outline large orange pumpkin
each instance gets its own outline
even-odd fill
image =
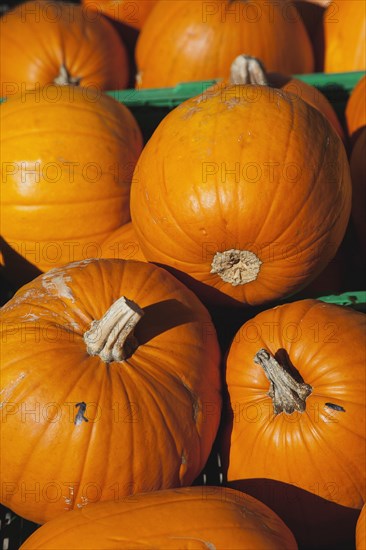
[[[364,75],[358,82],[354,88],[347,102],[345,110],[345,114],[348,132],[349,136],[353,143],[361,129],[366,126],[366,75]]]
[[[21,283],[28,282],[30,270],[24,266],[26,262],[42,271],[76,260],[99,256],[100,245],[114,230],[130,219],[129,196],[132,173],[143,144],[140,130],[131,112],[122,104],[96,90],[69,86],[54,86],[39,94],[22,95],[9,99],[0,107],[1,125],[2,177],[1,196],[2,236],[8,248],[4,247],[4,275],[17,276]]]
[[[8,97],[19,92],[35,89],[39,92],[42,85],[57,84],[70,84],[105,90],[121,89],[126,88],[129,77],[129,69],[127,51],[116,31],[103,15],[90,11],[88,12],[80,6],[72,3],[53,1],[31,1],[20,4],[5,14],[0,21],[1,49],[0,68],[1,97]]]
[[[125,259],[125,260],[132,259],[134,260],[147,261],[141,250],[132,222],[128,222],[112,233],[102,244],[100,257],[106,258]]]
[[[311,72],[313,68],[313,56],[310,41],[295,6],[287,0],[257,0],[253,2],[249,0],[215,0],[208,2],[201,0],[160,0],[152,11],[139,36],[136,47],[136,59],[138,70],[136,85],[141,88],[171,86],[183,81],[192,81],[228,77],[231,63],[235,56],[244,52],[262,59],[269,71],[283,72],[287,74]]]
[[[119,21],[127,25],[140,30],[143,26],[146,20],[157,1],[158,0],[135,0],[132,2],[129,0],[82,0],[83,3],[88,9],[102,13],[114,20]]]
[[[234,60],[231,66],[229,82],[232,84],[251,84],[264,85],[280,89],[286,92],[289,92],[299,97],[318,110],[327,118],[343,141],[345,140],[344,132],[336,113],[331,104],[323,93],[316,88],[297,78],[278,73],[267,73],[263,63],[258,59],[252,56],[243,55],[239,55]],[[226,82],[218,83],[218,86],[223,86]]]
[[[323,18],[324,46],[324,72],[329,73],[338,73],[350,71],[366,70],[366,50],[365,46],[366,36],[366,5],[364,0],[337,0],[329,3]]]
[[[366,498],[364,472],[366,443],[365,406],[366,387],[365,372],[366,315],[344,307],[328,304],[315,300],[302,300],[263,311],[240,327],[232,342],[226,361],[226,377],[229,399],[223,456],[227,469],[227,479],[233,486],[242,488],[274,509],[292,530],[299,544],[305,548],[347,548],[347,537],[353,541],[355,522]]]
[[[359,516],[356,527],[356,550],[366,550],[366,505],[364,505]]]
[[[194,295],[165,270],[144,262],[105,259],[76,262],[50,271],[21,288],[1,310],[1,338],[2,344],[1,389],[2,422],[1,431],[2,466],[1,471],[1,503],[31,521],[42,523],[66,511],[81,508],[89,502],[118,499],[133,493],[190,485],[204,467],[217,431],[221,409],[219,362],[220,354],[215,330],[208,312]]]
[[[314,279],[334,256],[344,234],[349,219],[351,203],[351,186],[349,168],[343,144],[324,116],[299,98],[284,92],[264,86],[228,86],[221,90],[215,89],[184,102],[164,118],[145,147],[137,163],[131,188],[131,216],[142,251],[148,260],[168,266],[205,301],[241,304],[259,304],[294,293]]]
[[[266,506],[254,498],[234,490],[215,486],[196,486],[141,494],[119,501],[91,504],[80,511],[74,511],[50,521],[39,529],[21,546],[21,550],[51,549],[55,550],[95,548],[106,550],[125,550],[149,548],[176,550],[190,549],[235,550],[253,550],[253,548],[271,550],[297,550],[297,545],[291,532],[280,519]]]

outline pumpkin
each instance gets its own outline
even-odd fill
[[[318,110],[327,118],[343,141],[345,141],[344,133],[337,115],[328,99],[316,88],[297,78],[277,73],[267,73],[262,62],[255,57],[244,55],[239,55],[234,60],[231,66],[229,83],[234,84],[253,84],[271,86],[293,94],[299,97]]]
[[[217,431],[221,410],[219,362],[220,354],[216,333],[208,312],[193,293],[163,269],[144,262],[107,259],[95,260],[90,259],[51,270],[20,289],[1,311],[2,364],[1,369],[2,422],[1,433],[2,463],[1,476],[1,503],[23,517],[37,523],[42,523],[69,510],[81,508],[89,502],[112,500],[136,493],[190,485],[204,467]],[[36,487],[32,497],[27,491]]]
[[[112,501],[88,505],[88,508],[57,517],[40,528],[21,546],[21,550],[51,548],[55,550],[95,548],[103,548],[103,550],[140,548],[188,549],[208,549],[252,550],[253,548],[287,550],[296,550],[297,545],[291,532],[277,516],[261,502],[249,496],[234,490],[215,486],[196,486],[141,494],[118,501]]]
[[[19,4],[0,19],[1,52],[0,63],[0,80],[2,88],[2,97],[7,97],[34,89],[41,96],[41,86],[47,86],[51,84],[83,86],[102,90],[125,89],[129,78],[129,68],[126,48],[110,22],[100,14],[85,11],[79,4],[53,1],[30,1]]]
[[[238,487],[261,500],[277,512],[293,532],[300,546],[306,548],[346,548],[354,537],[355,521],[365,501],[364,467],[365,461],[365,395],[365,367],[366,315],[348,308],[310,299],[297,301],[262,311],[239,328],[233,340],[226,359],[226,380],[228,391],[228,401],[222,448],[222,457],[230,486]]]
[[[365,550],[366,548],[366,505],[364,505],[362,509],[356,525],[356,550]]]
[[[191,0],[160,0],[154,8],[139,35],[136,46],[136,62],[138,69],[136,86],[142,88],[171,86],[184,81],[204,80],[229,76],[230,66],[233,58],[243,52],[256,56],[263,60],[269,71],[291,73],[304,73],[313,71],[313,55],[310,41],[300,17],[294,5],[286,0],[279,3],[275,0],[259,0],[255,2],[244,0],[214,0],[210,2]]]
[[[130,184],[133,170],[143,145],[141,132],[135,119],[127,107],[99,91],[86,88],[67,86],[53,86],[52,101],[48,95],[20,95],[9,99],[0,107],[2,164],[1,202],[2,234],[5,243],[3,255],[5,263],[4,274],[21,279],[21,285],[29,281],[33,274],[30,268],[35,267],[42,272],[66,263],[99,255],[101,243],[117,228],[130,219],[129,202]]]
[[[359,247],[355,247],[360,251],[361,256],[365,262],[366,237],[366,219],[365,215],[366,195],[366,167],[365,163],[366,153],[366,125],[359,134],[353,146],[350,158],[350,165],[353,191],[352,196],[352,206],[351,217],[359,243]]]
[[[366,32],[366,10],[364,0],[338,0],[330,3],[325,12],[323,20],[324,45],[325,49],[324,54],[324,66],[323,71],[327,73],[338,73],[352,71],[361,71],[366,69],[366,52],[365,48]]]
[[[158,0],[134,0],[134,2],[127,0],[82,0],[84,5],[91,10],[100,12],[114,20],[121,22],[136,29],[141,30],[148,16]]]
[[[115,231],[102,243],[101,250],[101,257],[105,258],[130,259],[142,261],[146,261],[137,238],[132,222],[128,222]]]
[[[299,98],[277,89],[252,85],[238,85],[209,91],[186,101],[169,113],[156,129],[140,156],[135,169],[131,189],[131,216],[142,251],[148,260],[165,266],[197,293],[205,303],[233,305],[258,305],[295,293],[317,276],[334,256],[345,232],[350,214],[351,190],[349,167],[343,144],[324,116]]]
[[[346,104],[345,115],[349,137],[350,137],[352,142],[354,142],[359,133],[366,124],[366,75],[364,75],[358,82],[352,91],[350,96]]]

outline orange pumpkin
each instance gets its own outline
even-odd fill
[[[352,208],[351,215],[359,245],[356,249],[358,250],[359,256],[363,257],[363,262],[365,262],[366,236],[366,218],[365,214],[366,196],[366,166],[365,162],[366,154],[366,125],[358,135],[351,152],[350,160],[350,164],[352,183]]]
[[[324,15],[323,21],[324,43],[324,67],[323,71],[327,73],[338,73],[350,71],[366,70],[366,51],[365,47],[366,35],[366,8],[364,0],[337,0],[329,3]]]
[[[57,517],[40,528],[22,545],[20,550],[43,549],[63,550],[70,548],[77,550],[100,547],[104,550],[131,550],[131,548],[157,548],[173,550],[192,549],[211,549],[250,550],[254,548],[270,550],[297,550],[297,544],[291,532],[277,516],[261,502],[238,491],[222,487],[196,486],[141,494],[119,501],[91,504],[87,508]]]
[[[43,271],[72,261],[100,255],[100,245],[114,230],[130,219],[129,202],[130,184],[134,167],[143,145],[140,129],[131,112],[122,104],[96,90],[69,86],[54,86],[52,100],[49,95],[40,94],[22,95],[7,100],[0,108],[2,164],[3,174],[1,188],[2,237],[10,251],[4,248],[4,275],[22,277],[22,284],[29,281],[30,272],[26,263]]]
[[[101,15],[94,12],[88,12],[79,5],[65,2],[51,1],[32,1],[19,4],[0,19],[0,56],[0,79],[2,90],[2,97],[7,97],[34,89],[39,92],[41,86],[52,84],[69,84],[105,90],[121,89],[126,88],[129,77],[129,67],[126,49],[112,25]]]
[[[77,262],[48,272],[21,288],[1,310],[2,365],[1,372],[2,424],[1,429],[2,466],[1,471],[1,503],[26,519],[42,523],[66,511],[81,508],[90,502],[119,499],[129,494],[190,485],[204,467],[217,431],[221,409],[219,361],[220,353],[215,330],[208,312],[194,295],[166,271],[145,262],[103,259]]]
[[[364,505],[359,516],[356,527],[356,550],[365,550],[366,548],[366,505]]]
[[[315,300],[302,300],[263,311],[240,327],[233,340],[226,360],[226,377],[229,399],[223,447],[223,456],[230,485],[238,487],[266,503],[276,511],[293,532],[300,546],[307,548],[349,548],[349,539],[354,540],[355,521],[365,501],[364,469],[366,444],[365,405],[365,365],[366,315],[348,308],[325,303]]]
[[[348,132],[352,142],[354,142],[359,133],[366,124],[366,75],[364,75],[358,82],[352,92],[346,104],[345,114]]]
[[[324,94],[314,87],[299,79],[279,73],[267,73],[262,62],[255,57],[244,55],[239,55],[233,62],[231,66],[229,83],[234,84],[253,84],[264,85],[280,89],[286,92],[292,93],[320,111],[327,118],[343,141],[346,141],[342,127],[335,111],[330,103]],[[224,83],[218,85],[226,85]]]
[[[93,11],[97,11],[106,15],[112,19],[123,23],[139,30],[143,27],[145,21],[158,0],[135,0],[132,2],[129,0],[82,0],[83,4],[89,9]]]
[[[132,260],[147,261],[141,250],[132,222],[130,222],[123,225],[115,231],[102,243],[101,252],[101,257],[105,258],[126,259],[124,260],[134,259]]]
[[[345,232],[351,208],[351,185],[348,161],[342,142],[323,115],[299,98],[277,89],[252,85],[239,85],[208,91],[183,103],[167,115],[157,128],[142,152],[135,169],[131,191],[131,216],[142,251],[148,260],[168,267],[207,303],[259,304],[295,293],[317,276],[334,256]]]
[[[310,41],[300,17],[293,3],[285,0],[280,3],[275,0],[258,0],[254,2],[247,0],[215,0],[208,2],[201,0],[160,0],[150,15],[139,36],[136,47],[136,61],[138,69],[136,85],[142,88],[171,86],[181,82],[228,77],[231,63],[235,56],[244,52],[262,59],[269,71],[283,72],[287,74],[313,72],[313,56]]]

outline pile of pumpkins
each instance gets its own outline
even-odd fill
[[[365,313],[307,297],[326,284],[330,291],[334,265],[365,274],[365,228],[366,76],[360,78],[348,100],[342,121],[321,91],[289,75],[297,73],[358,71],[366,68],[360,33],[365,20],[363,1],[337,1],[242,0],[205,2],[200,0],[85,1],[79,4],[40,0],[20,4],[1,18],[1,165],[1,276],[17,292],[1,307],[1,504],[39,526],[21,549],[238,549],[319,549],[363,547],[366,536],[365,479]],[[182,81],[218,81],[167,114],[146,143],[132,111],[105,92],[117,89],[172,86]],[[220,486],[197,483],[214,449],[218,449],[224,475]],[[354,244],[351,264],[343,266],[345,240],[350,233]]]

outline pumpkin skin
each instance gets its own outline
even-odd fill
[[[366,153],[366,127],[364,127],[359,134],[354,144],[350,158],[350,165],[353,191],[352,196],[352,207],[351,216],[359,243],[361,254],[365,262],[366,234],[366,220],[365,215],[366,193],[366,167],[365,163]]]
[[[129,78],[129,68],[127,51],[117,32],[104,16],[84,9],[79,5],[65,2],[51,1],[28,1],[20,4],[1,18],[0,25],[1,47],[0,80],[2,88],[2,97],[7,97],[33,89],[39,91],[42,86],[53,84],[73,84],[103,90],[125,89]]]
[[[101,246],[101,257],[106,258],[110,258],[132,260],[147,261],[141,250],[132,222],[128,222],[112,233]]]
[[[342,537],[347,533],[353,540],[356,518],[365,501],[365,490],[363,466],[365,462],[365,355],[366,315],[344,307],[326,304],[316,300],[301,300],[261,312],[239,329],[232,342],[226,361],[226,379],[229,398],[222,455],[227,469],[227,479],[233,487],[239,487],[261,500],[278,513],[294,534],[300,546],[314,548],[348,547]],[[281,363],[292,365],[303,379],[312,389],[305,401],[305,410],[274,414],[272,400],[268,393],[270,384],[263,369],[253,361],[260,348],[265,349]]]
[[[165,270],[144,262],[102,259],[77,262],[50,271],[24,286],[1,310],[2,364],[1,368],[2,422],[2,503],[19,515],[37,523],[42,523],[66,511],[84,506],[87,502],[120,499],[129,494],[190,485],[204,467],[217,431],[221,410],[220,353],[215,330],[208,312],[195,296]],[[93,321],[101,319],[110,307],[124,294],[146,312],[134,331],[139,346],[122,361],[89,354],[83,337]],[[38,497],[24,498],[24,491],[36,482],[39,491]],[[32,406],[40,413],[27,415]],[[102,336],[102,328],[97,328],[97,335]]]
[[[324,67],[323,71],[327,73],[338,73],[350,71],[366,70],[366,54],[365,50],[366,30],[366,12],[364,0],[338,0],[335,2],[331,2],[325,12],[323,20],[324,43],[325,47],[324,56]]]
[[[350,214],[351,190],[349,167],[343,144],[323,115],[300,99],[276,89],[251,85],[226,87],[222,92],[215,90],[184,102],[166,116],[156,129],[139,158],[131,187],[131,216],[141,248],[148,261],[164,265],[198,294],[203,301],[210,304],[257,305],[297,292],[317,276],[334,256],[344,234]],[[232,271],[228,267],[226,281],[218,266],[213,274],[215,258],[220,259],[231,250],[236,251]],[[249,267],[244,267],[245,259],[237,265],[236,258],[247,255]],[[236,285],[237,267],[242,277]],[[297,173],[285,171],[295,167]],[[275,128],[276,140],[271,139]]]
[[[313,56],[310,42],[300,17],[294,5],[286,1],[280,3],[270,0],[259,0],[254,3],[246,0],[214,0],[210,3],[193,0],[160,0],[148,18],[138,38],[136,46],[136,60],[138,71],[136,86],[142,88],[172,86],[182,82],[228,77],[231,63],[235,56],[244,52],[262,59],[269,71],[283,72],[288,74],[313,72]]]
[[[102,548],[106,550],[139,548],[143,549],[162,548],[172,550],[214,548],[218,550],[251,550],[255,548],[270,550],[297,550],[297,545],[291,532],[275,514],[259,501],[238,491],[222,487],[208,486],[198,486],[141,494],[121,500],[88,505],[88,508],[62,515],[41,527],[22,545],[20,550],[50,548],[54,550]]]
[[[359,133],[366,124],[366,74],[358,82],[352,92],[346,104],[345,115],[349,137],[353,143],[359,134]]]
[[[135,0],[133,3],[128,0],[83,0],[83,3],[88,9],[95,10],[106,15],[112,19],[121,22],[138,30],[141,30],[146,20],[158,0]]]
[[[356,550],[365,550],[366,546],[366,505],[364,505],[361,511],[356,527]]]
[[[33,95],[13,97],[1,105],[1,142],[3,175],[1,186],[2,237],[18,257],[14,259],[10,251],[4,253],[5,258],[4,275],[23,277],[23,284],[29,281],[31,265],[43,271],[74,261],[99,255],[100,245],[114,230],[130,219],[129,196],[132,173],[143,145],[142,136],[136,120],[127,108],[110,97],[95,90],[69,86],[54,87],[55,101],[51,102],[44,96]],[[24,270],[20,267],[24,258]]]

